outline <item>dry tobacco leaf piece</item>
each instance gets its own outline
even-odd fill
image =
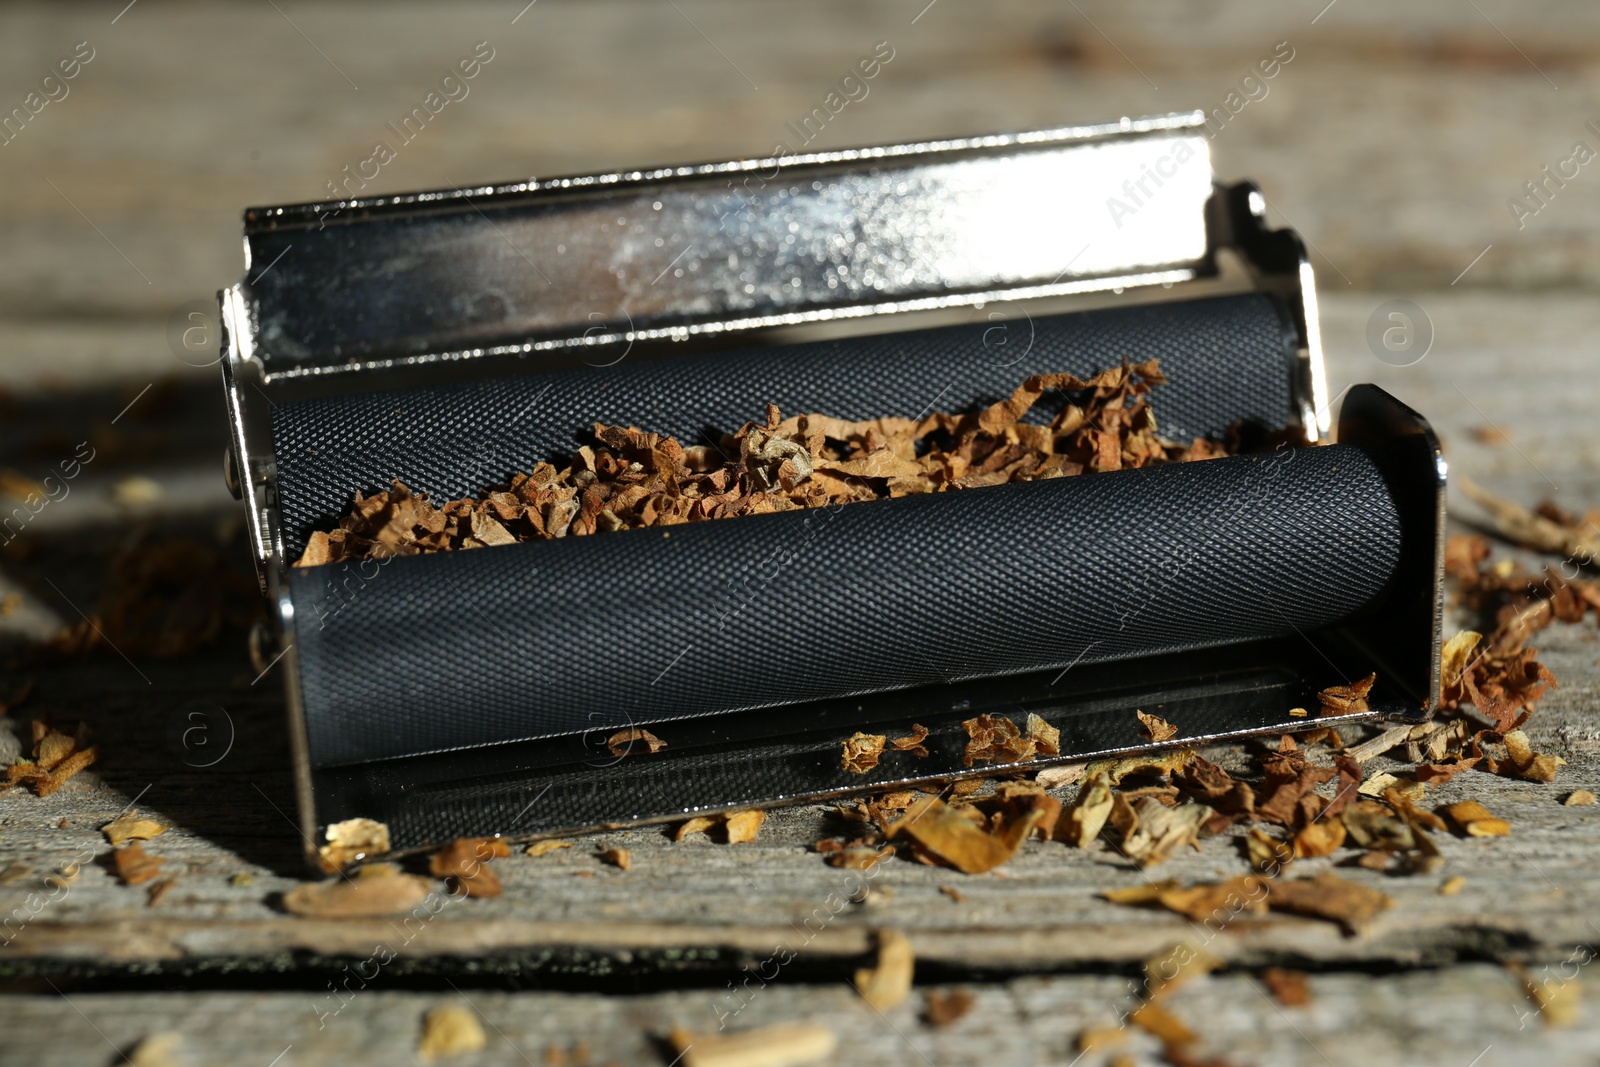
[[[1224,961],[1191,942],[1180,942],[1144,961],[1147,997],[1153,1000],[1166,995],[1194,980],[1204,977],[1222,965]]]
[[[149,840],[164,832],[168,826],[150,819],[140,817],[136,811],[132,811],[107,824],[101,828],[109,843],[114,846],[120,845],[129,839]]]
[[[729,845],[754,841],[767,815],[763,809],[730,813],[725,818],[726,831]]]
[[[1039,743],[1033,738],[1024,736],[1015,723],[1004,716],[992,715],[985,713],[962,723],[970,738],[964,753],[963,765],[971,767],[977,761],[1012,763],[1032,759]]]
[[[923,1017],[927,1024],[937,1029],[954,1024],[969,1013],[977,1002],[970,992],[962,987],[951,990],[930,990],[925,993]]]
[[[114,867],[119,880],[126,885],[137,885],[154,879],[160,872],[160,867],[164,860],[144,854],[142,843],[135,841],[120,848],[112,853]]]
[[[922,742],[929,736],[929,729],[919,724],[913,724],[911,734],[905,737],[888,739],[889,746],[898,751],[907,751],[918,757],[925,757],[930,754]]]
[[[1141,868],[1152,866],[1168,858],[1180,847],[1195,843],[1200,827],[1213,815],[1213,809],[1190,800],[1176,807],[1167,807],[1154,797],[1144,797],[1134,809],[1137,818],[1136,826],[1123,837],[1122,852]]]
[[[184,1042],[181,1034],[173,1031],[161,1031],[142,1037],[126,1061],[129,1067],[175,1067],[188,1061],[179,1057]]]
[[[572,841],[558,839],[547,839],[530,844],[525,850],[525,855],[533,857],[543,856],[562,849],[569,849],[573,847]]]
[[[283,905],[287,911],[298,916],[320,918],[363,918],[396,915],[411,911],[433,891],[434,883],[427,878],[400,873],[398,868],[390,864],[372,864],[357,869],[352,875],[299,886],[284,895]]]
[[[1052,726],[1040,716],[1030,711],[1025,722],[1025,732],[1027,737],[1035,743],[1037,753],[1042,756],[1057,756],[1061,755],[1060,744],[1060,730]]]
[[[1341,815],[1349,840],[1359,848],[1390,852],[1407,851],[1417,846],[1412,826],[1384,805],[1364,800],[1349,804]]]
[[[45,877],[45,884],[52,889],[65,889],[71,886],[77,879],[81,872],[79,864],[75,862],[69,862],[63,866],[54,868],[51,874]]]
[[[1043,814],[1043,809],[1036,808],[1010,823],[993,828],[975,810],[949,807],[936,797],[927,797],[907,811],[903,817],[888,828],[886,836],[892,840],[901,835],[910,837],[927,853],[949,866],[970,874],[988,871],[1004,863],[1014,856]]]
[[[6,776],[0,788],[7,788],[24,783],[39,797],[49,796],[79,772],[97,760],[98,746],[82,747],[82,738],[64,734],[42,721],[37,720],[32,723],[33,759],[21,759],[6,769]],[[85,734],[81,725],[78,733]]]
[[[476,1012],[463,1005],[452,1004],[430,1010],[425,1016],[417,1050],[423,1060],[430,1061],[438,1057],[482,1050],[487,1046],[486,1034],[479,1022]]]
[[[717,825],[717,821],[714,817],[698,816],[688,819],[677,827],[674,833],[674,842],[680,842],[692,834],[708,832]]]
[[[832,866],[848,869],[868,869],[896,854],[896,849],[892,846],[886,846],[880,850],[876,847],[863,845],[846,845],[836,850],[828,850],[828,863]]]
[[[1125,777],[1136,775],[1163,775],[1176,774],[1188,765],[1195,755],[1192,749],[1182,748],[1171,750],[1160,754],[1144,755],[1095,761],[1088,764],[1085,773],[1087,777],[1099,772],[1104,772],[1111,786],[1118,786]]]
[[[616,867],[624,871],[631,869],[631,855],[629,850],[621,848],[613,848],[601,853],[600,858],[603,862]]]
[[[1574,806],[1593,805],[1598,801],[1594,793],[1586,789],[1578,789],[1569,794],[1562,803],[1566,806]]]
[[[10,885],[23,879],[33,872],[34,868],[26,864],[12,863],[0,871],[0,886]]]
[[[429,869],[433,876],[452,880],[452,892],[460,892],[474,898],[490,898],[500,896],[503,888],[488,864],[491,859],[510,855],[510,847],[505,841],[494,838],[460,838],[430,856]]]
[[[1074,763],[1065,765],[1045,768],[1037,772],[1034,781],[1043,788],[1052,789],[1067,785],[1076,784],[1084,779],[1087,765],[1083,763]]]
[[[1468,800],[1448,805],[1439,810],[1464,835],[1478,837],[1505,836],[1510,834],[1510,824],[1504,820],[1493,816],[1477,801]]]
[[[1273,967],[1266,970],[1262,976],[1273,996],[1284,1006],[1299,1007],[1309,1005],[1312,1000],[1308,977],[1304,972]]]
[[[842,765],[844,769],[857,774],[866,774],[877,766],[886,742],[885,735],[874,735],[858,732],[842,743],[843,747]]]
[[[1320,704],[1319,716],[1328,716],[1363,713],[1368,710],[1367,698],[1376,680],[1376,673],[1350,684],[1330,687],[1318,693]]]
[[[148,888],[148,895],[147,906],[154,907],[178,881],[177,876],[169,876],[153,883]]]
[[[1117,1047],[1125,1043],[1127,1038],[1126,1027],[1091,1027],[1080,1032],[1076,1044],[1080,1053],[1102,1051]],[[1112,1061],[1112,1067],[1121,1067],[1118,1061],[1125,1057],[1119,1057]]]
[[[1461,875],[1455,875],[1448,879],[1440,885],[1438,891],[1439,895],[1450,896],[1457,895],[1466,884],[1468,879]]]
[[[1146,1001],[1128,1015],[1128,1021],[1161,1041],[1169,1051],[1176,1046],[1191,1045],[1196,1039],[1196,1035],[1170,1012],[1154,1001]]]
[[[612,755],[619,758],[629,755],[636,751],[644,751],[650,754],[655,754],[667,747],[667,743],[646,730],[638,727],[630,727],[615,733],[608,739],[607,746]]]
[[[1294,840],[1294,853],[1297,858],[1309,858],[1324,857],[1330,855],[1344,844],[1347,834],[1345,824],[1331,817],[1313,822],[1298,832]]]
[[[691,1032],[682,1027],[671,1030],[669,1040],[676,1050],[682,1067],[799,1067],[831,1056],[837,1046],[837,1038],[829,1028],[813,1023],[786,1022],[750,1030],[712,1034]]]
[[[911,989],[914,967],[914,955],[910,942],[901,931],[893,929],[882,929],[877,933],[877,958],[874,967],[856,971],[854,981],[858,993],[877,1011],[886,1012],[904,1002]]]
[[[1108,776],[1102,771],[1085,780],[1080,787],[1077,797],[1058,822],[1055,836],[1080,848],[1086,848],[1099,836],[1113,808],[1113,796]]]
[[[1582,997],[1581,984],[1577,975],[1570,978],[1551,975],[1547,967],[1544,978],[1537,978],[1521,964],[1511,963],[1506,966],[1521,979],[1526,994],[1546,1026],[1556,1028],[1567,1026],[1576,1020],[1581,1013]]]
[[[953,887],[941,885],[939,891],[957,904],[964,904],[966,899],[965,895]]]
[[[1271,909],[1330,920],[1339,923],[1349,937],[1356,935],[1378,914],[1392,906],[1392,899],[1380,891],[1341,878],[1329,872],[1321,872],[1312,879],[1269,882],[1268,905]]]
[[[1155,902],[1168,909],[1197,921],[1219,921],[1226,923],[1241,915],[1258,913],[1266,911],[1271,881],[1257,875],[1244,875],[1219,883],[1203,883],[1185,888],[1169,888],[1157,895]]]
[[[1101,898],[1113,903],[1134,906],[1158,903],[1163,894],[1180,888],[1180,883],[1174,879],[1165,879],[1158,882],[1152,881],[1125,888],[1103,891],[1098,894]]]
[[[1164,742],[1171,739],[1177,735],[1178,731],[1177,727],[1156,715],[1140,711],[1135,711],[1136,716],[1141,724],[1139,733],[1148,740],[1154,743]]]
[[[329,873],[335,873],[358,861],[388,852],[391,847],[389,830],[385,824],[370,819],[358,817],[329,825],[325,830],[326,843],[319,850],[320,865]]]
[[[1246,838],[1246,850],[1252,869],[1258,872],[1275,876],[1290,864],[1295,857],[1295,850],[1291,843],[1278,840],[1259,827],[1252,827]]]

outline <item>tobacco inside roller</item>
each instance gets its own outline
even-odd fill
[[[1087,380],[1063,373],[1030,376],[1005,399],[974,413],[850,421],[816,413],[784,419],[776,405],[768,404],[765,424],[748,423],[716,445],[684,445],[669,436],[595,424],[595,446],[584,445],[570,465],[560,470],[546,461],[495,489],[437,507],[396,479],[392,490],[357,499],[337,530],[314,533],[297,565],[304,567],[347,560],[483,547],[708,520],[1211,458],[1231,454],[1231,447],[1198,437],[1188,446],[1161,439],[1149,400],[1151,388],[1165,383],[1157,360],[1109,369]],[[1047,390],[1064,391],[1074,398],[1043,426],[1020,421]]]

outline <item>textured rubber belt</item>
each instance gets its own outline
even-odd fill
[[[618,362],[614,367],[581,367],[431,387],[278,403],[271,414],[283,535],[290,560],[299,557],[310,532],[336,522],[356,492],[386,488],[395,477],[439,502],[481,491],[540,460],[571,455],[596,423],[631,425],[693,443],[762,418],[769,401],[788,414],[821,413],[841,418],[916,417],[930,410],[965,411],[1004,398],[1031,373],[1069,372],[1085,376],[1122,362],[1158,358],[1170,380],[1154,396],[1161,432],[1178,440],[1221,433],[1237,419],[1279,429],[1291,411],[1292,343],[1281,307],[1266,295],[1250,294],[1183,302],[813,343]],[[1029,421],[1046,421],[1066,401],[1059,394],[1038,404]]]
[[[1308,632],[1347,617],[1377,597],[1396,570],[1401,542],[1399,513],[1379,472],[1354,446],[1332,445],[1133,470],[491,548],[290,571],[310,761],[320,767],[624,724],[750,709],[782,717],[785,704]]]

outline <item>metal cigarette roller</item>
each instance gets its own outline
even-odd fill
[[[1187,114],[1051,131],[247,212],[250,263],[275,265],[223,293],[231,479],[249,505],[258,566],[277,624],[258,646],[263,663],[279,654],[288,690],[301,810],[308,834],[354,815],[385,821],[398,849],[478,834],[534,835],[790,801],[966,773],[962,721],[979,714],[1040,715],[1063,732],[1061,760],[1146,747],[1132,710],[1154,710],[1179,727],[1179,743],[1304,726],[1320,689],[1378,673],[1366,717],[1423,718],[1437,700],[1443,463],[1425,421],[1372,385],[1347,393],[1332,444],[1310,268],[1293,233],[1266,230],[1253,186],[1214,186],[1200,116]],[[631,425],[694,443],[779,407],[854,419],[974,410],[1004,397],[1029,374],[1096,371],[1154,358],[1168,378],[1151,398],[1164,437],[1236,434],[1317,441],[1220,459],[466,551],[294,568],[311,532],[335,524],[354,496],[400,481],[438,501],[478,493],[539,461],[570,457],[596,423]],[[841,767],[840,742],[854,732],[903,733],[914,721],[930,728],[926,758],[888,757],[865,776]],[[619,760],[605,740],[627,726],[649,726],[669,747]],[[1103,206],[1147,168],[1167,176],[1132,215]],[[1027,417],[1045,423],[1068,398],[1047,396]]]

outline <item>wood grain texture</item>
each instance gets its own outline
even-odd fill
[[[179,1009],[170,995],[51,991],[0,1003],[8,1027],[7,1051],[17,1062],[43,1067],[121,1062],[117,1054],[160,1032],[179,1034],[172,1064],[230,1063],[249,1067],[325,1065],[415,1063],[422,1016],[433,1007],[463,1003],[479,1015],[488,1040],[484,1050],[443,1062],[524,1067],[586,1043],[591,1064],[668,1064],[674,1056],[663,1039],[675,1025],[713,1034],[722,1019],[732,1031],[797,1020],[823,1026],[838,1036],[839,1051],[825,1062],[841,1064],[1068,1064],[1103,1067],[1119,1052],[1142,1067],[1162,1062],[1155,1039],[1130,1028],[1115,1048],[1078,1057],[1078,1036],[1090,1027],[1114,1030],[1136,1002],[1127,977],[1082,975],[1023,978],[989,984],[920,987],[907,1002],[880,1016],[842,982],[806,984],[780,973],[764,986],[753,985],[740,1004],[726,988],[620,996],[488,990],[468,985],[429,994],[390,989],[382,972],[332,1014],[335,999],[318,1000],[314,993],[208,993],[186,997]],[[1473,964],[1401,975],[1382,981],[1350,972],[1311,976],[1312,1004],[1290,1008],[1273,1003],[1256,976],[1232,973],[1201,980],[1173,993],[1167,1006],[1200,1037],[1203,1049],[1232,1063],[1298,1067],[1355,1067],[1379,1062],[1429,1067],[1535,1064],[1545,1067],[1587,1067],[1600,1040],[1600,995],[1580,976],[1580,1017],[1565,1028],[1545,1025],[1512,975],[1493,964]],[[923,992],[964,988],[974,996],[974,1008],[955,1024],[935,1030],[922,1019]]]

